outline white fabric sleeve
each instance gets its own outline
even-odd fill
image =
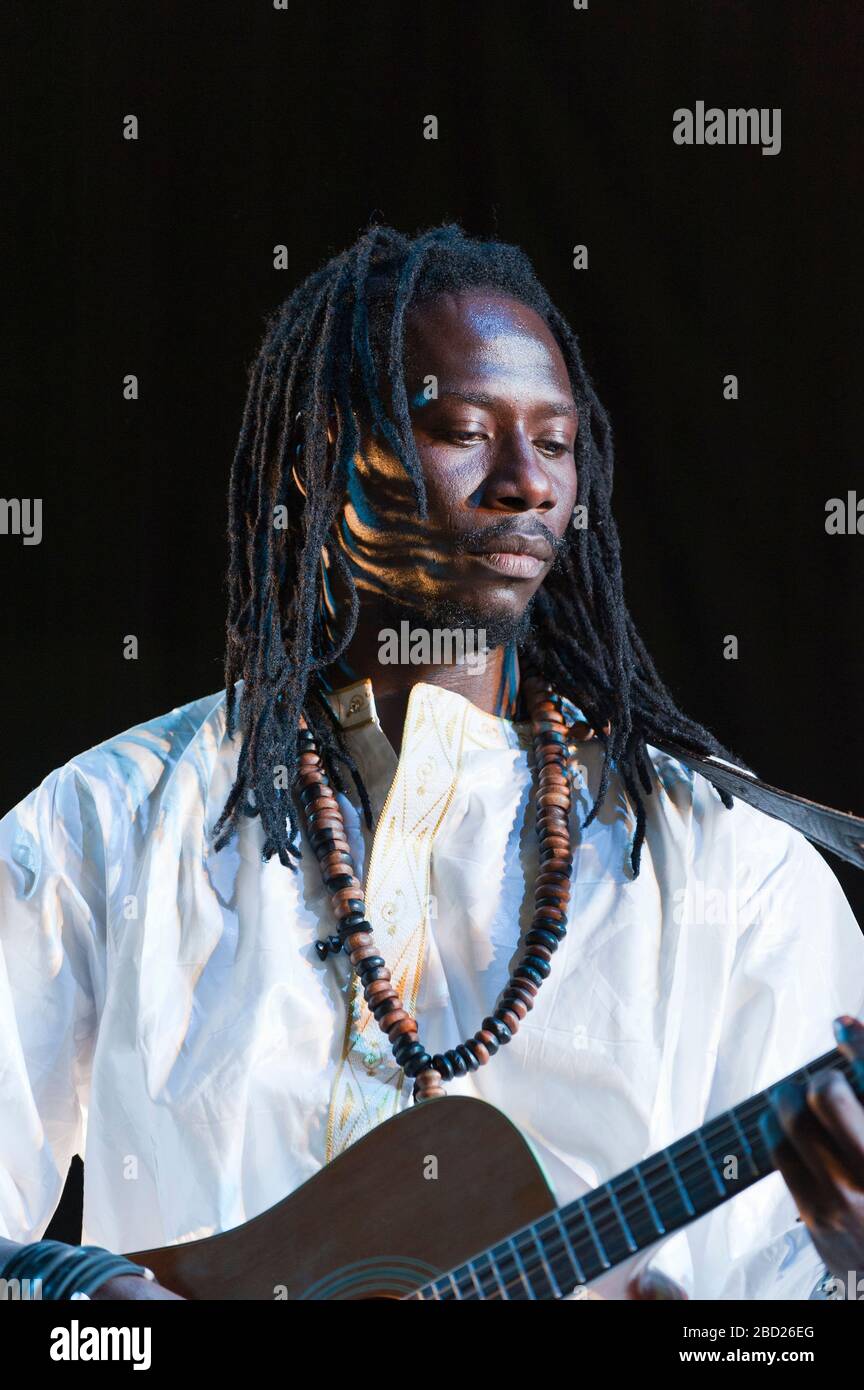
[[[0,822],[0,1235],[22,1243],[41,1238],[60,1198],[72,1155],[83,1151],[90,1072],[105,971],[105,865],[99,821],[89,785],[79,770],[72,763],[52,773]]]
[[[732,811],[737,817],[737,941],[726,985],[718,1053],[705,1115],[709,1119],[775,1083],[835,1047],[831,1021],[842,1012],[861,1017],[864,1006],[864,939],[839,883],[821,854],[794,829],[737,801]],[[773,1173],[698,1221],[659,1250],[656,1264],[684,1284],[691,1298],[759,1300],[804,1299],[823,1296],[817,1288],[827,1272],[780,1173]]]

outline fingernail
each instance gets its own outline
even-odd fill
[[[838,1043],[845,1044],[852,1042],[854,1037],[864,1033],[864,1027],[854,1018],[848,1015],[842,1015],[835,1019],[833,1024],[834,1034]]]

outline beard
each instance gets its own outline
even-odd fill
[[[492,615],[469,601],[437,596],[400,597],[398,602],[392,601],[385,606],[390,613],[389,624],[398,629],[399,621],[406,620],[414,627],[474,633],[478,638],[483,633],[482,642],[488,652],[511,644],[522,645],[532,630],[536,594],[531,597],[522,613],[518,615]]]

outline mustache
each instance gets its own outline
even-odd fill
[[[482,546],[486,548],[493,542],[498,541],[504,542],[515,536],[541,539],[547,544],[556,559],[566,544],[566,538],[556,536],[550,528],[537,519],[532,521],[522,520],[516,515],[501,521],[460,533],[452,538],[452,549],[456,554],[472,553]]]
[[[541,546],[551,558],[551,569],[557,569],[567,547],[568,536],[558,537],[540,518],[518,513],[508,514],[493,522],[465,530],[448,526],[434,527],[425,526],[412,516],[406,507],[378,507],[374,516],[359,512],[344,521],[340,531],[340,544],[354,564],[365,570],[381,566],[401,571],[421,562],[443,573],[449,561],[466,554],[487,553],[499,544],[506,549],[512,538],[533,541]],[[515,545],[517,551],[524,551],[524,545]]]

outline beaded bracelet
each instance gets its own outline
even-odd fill
[[[87,1298],[113,1276],[136,1275],[155,1282],[153,1271],[99,1246],[73,1246],[53,1240],[44,1240],[20,1246],[0,1269],[0,1279],[39,1281],[41,1298],[50,1301]]]

